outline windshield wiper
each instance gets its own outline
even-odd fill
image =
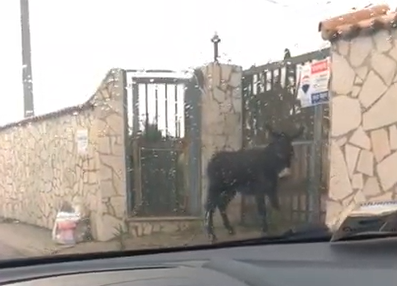
[[[309,224],[307,225],[299,226],[288,230],[281,235],[269,236],[234,241],[217,243],[216,245],[225,247],[240,246],[267,245],[265,244],[280,244],[303,243],[331,242],[332,234],[331,230],[326,225],[314,224]],[[397,232],[363,232],[361,233],[356,233],[339,239],[332,243],[347,241],[359,241],[375,239],[397,237]]]
[[[263,245],[266,244],[275,244],[306,243],[325,242],[329,242],[332,236],[332,233],[326,225],[318,224],[308,224],[296,227],[295,227],[288,230],[280,235],[266,236],[255,238],[225,242],[219,242],[214,245],[221,245],[226,247],[237,246]]]
[[[382,238],[388,238],[397,237],[397,232],[364,232],[360,233],[356,233],[348,236],[346,236],[334,242],[345,241],[355,241],[368,240]]]
[[[282,234],[283,237],[291,239],[291,238],[298,239],[304,239],[309,237],[312,238],[318,238],[331,237],[332,233],[330,229],[324,224],[307,224],[293,228],[290,229]]]

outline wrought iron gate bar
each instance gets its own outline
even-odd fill
[[[318,220],[321,215],[321,197],[327,189],[325,175],[328,170],[323,170],[324,162],[328,158],[324,155],[328,147],[323,138],[327,136],[328,120],[324,115],[328,110],[328,105],[324,105],[302,108],[296,93],[300,66],[313,61],[323,59],[329,56],[329,48],[320,50],[260,66],[254,66],[244,71],[242,81],[243,115],[243,148],[265,146],[268,142],[267,134],[264,129],[264,123],[271,124],[276,129],[288,132],[294,130],[298,125],[305,126],[306,131],[300,140],[293,143],[296,155],[292,168],[293,170],[291,178],[280,185],[280,194],[282,193],[283,207],[290,212],[290,224],[298,223],[294,219],[303,220]],[[250,213],[254,208],[247,206],[253,201],[243,196],[242,205],[242,223],[246,222],[246,215],[251,216],[251,222],[255,221],[256,212]]]
[[[293,57],[292,57],[286,61],[283,60],[281,61],[274,62],[259,66],[254,66],[244,71],[244,76],[253,74],[257,74],[267,70],[271,71],[280,68],[290,65],[295,65],[300,64],[311,61],[311,60],[316,59],[322,59],[328,57],[330,53],[330,49],[328,48],[327,48],[315,51],[301,55]]]
[[[133,82],[137,84],[178,84],[176,85],[183,84],[187,84],[188,80],[189,79],[181,78],[177,78],[157,77],[144,77],[146,78],[138,77],[132,77]]]
[[[132,181],[130,185],[131,193],[130,210],[132,209],[131,215],[140,216],[187,215],[186,203],[199,201],[191,195],[188,201],[184,202],[181,182],[180,166],[178,166],[183,149],[181,141],[187,139],[182,137],[186,136],[186,111],[190,108],[187,104],[186,90],[192,79],[179,76],[177,72],[169,70],[128,70],[131,81],[129,86],[132,90],[132,112],[133,132],[131,136],[133,151],[132,162],[134,167],[129,176]],[[180,109],[181,105],[185,109],[183,113]],[[191,122],[197,119],[188,118]]]

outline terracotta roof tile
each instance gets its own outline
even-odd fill
[[[390,7],[385,4],[383,5],[377,5],[366,8],[326,20],[319,23],[319,30],[321,33],[323,39],[332,41],[341,38],[352,38],[366,32],[368,33],[372,33],[381,29],[391,29],[397,27],[397,12],[390,12]]]

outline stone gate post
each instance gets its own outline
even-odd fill
[[[112,69],[107,75],[96,93],[95,100],[95,115],[97,142],[96,150],[97,156],[97,181],[96,204],[95,211],[92,215],[93,231],[96,239],[100,241],[106,241],[112,239],[117,228],[122,227],[124,230],[127,207],[127,186],[126,182],[127,178],[125,145],[126,143],[126,120],[125,71],[118,69]]]
[[[214,153],[221,150],[239,150],[242,146],[242,92],[241,88],[242,72],[242,68],[238,66],[215,63],[211,63],[201,68],[204,79],[202,85],[201,108],[201,168],[202,206],[204,206],[207,194],[207,184],[206,167],[209,160]],[[241,201],[240,196],[232,201],[228,209],[228,214],[232,222],[240,219]],[[215,222],[219,222],[219,215],[216,216]]]
[[[397,21],[396,12],[388,13],[389,9],[388,5],[379,5],[330,19],[319,23],[323,39],[331,41],[331,67],[332,77],[330,85],[331,94],[330,111],[331,126],[329,159],[330,163],[329,184],[329,193],[326,204],[326,222],[330,226],[337,222],[339,216],[343,216],[342,210],[348,210],[350,206],[365,201],[392,200],[396,198],[397,178],[396,174],[397,164],[397,33],[396,25]]]

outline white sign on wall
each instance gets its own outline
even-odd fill
[[[302,67],[300,74],[298,86],[298,91],[297,98],[301,101],[301,108],[313,106],[320,104],[325,104],[329,102],[329,83],[330,75],[329,62],[329,58],[309,64]]]
[[[78,153],[83,155],[88,153],[88,130],[86,129],[80,129],[82,130],[77,130],[76,137],[77,149]]]

